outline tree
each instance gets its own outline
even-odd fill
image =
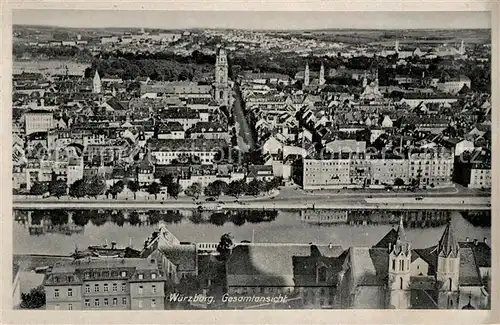
[[[246,190],[246,194],[254,196],[257,196],[260,192],[262,186],[262,182],[259,180],[255,178],[249,182],[247,187]]]
[[[154,182],[149,185],[147,190],[149,194],[151,194],[155,196],[155,201],[157,198],[158,193],[160,193],[161,189],[160,183]]]
[[[160,184],[163,186],[168,186],[174,182],[174,178],[172,174],[165,174],[167,175],[162,175],[160,178]]]
[[[226,261],[229,257],[231,253],[233,246],[233,237],[230,233],[226,233],[221,236],[220,241],[216,249],[219,254],[219,259]]]
[[[85,186],[86,195],[96,197],[105,193],[106,188],[106,184],[104,179],[100,176],[96,175],[88,178],[84,178]]]
[[[167,188],[167,192],[168,194],[176,199],[178,198],[179,193],[183,192],[182,191],[182,187],[177,183],[171,183]]]
[[[107,219],[107,214],[102,212],[96,211],[94,210],[92,214],[89,216],[92,223],[94,225],[98,227],[103,225],[106,223]]]
[[[244,179],[240,180],[236,180],[229,183],[228,188],[227,194],[236,198],[237,198],[242,194],[246,192],[247,185]]]
[[[196,182],[197,183],[193,183],[191,186],[187,187],[185,191],[184,192],[187,196],[194,197],[192,198],[198,199],[200,194],[201,194],[202,188],[201,184]]]
[[[85,183],[83,179],[81,179],[74,182],[74,183],[70,185],[69,191],[69,195],[72,197],[80,198],[85,196],[86,194],[85,187]]]
[[[136,192],[139,191],[140,187],[139,183],[136,181],[130,180],[127,185],[128,189],[134,193],[134,201],[136,198]]]
[[[217,197],[221,195],[223,193],[227,191],[228,185],[225,181],[217,180],[213,182],[208,184],[204,189],[204,193],[206,196]]]
[[[109,192],[112,196],[115,200],[116,199],[118,194],[119,194],[123,191],[124,187],[124,183],[122,181],[118,181],[118,182],[114,184],[110,187]]]
[[[29,293],[22,293],[21,296],[21,308],[30,309],[35,309],[40,308],[45,305],[46,302],[45,295],[44,285],[39,285],[38,287],[31,289]]]
[[[66,195],[67,187],[67,185],[65,181],[59,180],[52,180],[49,184],[48,190],[50,194],[50,195],[55,196],[58,198],[59,198],[64,195]]]
[[[48,190],[48,188],[46,184],[41,182],[36,182],[31,186],[30,190],[30,194],[35,195],[41,195],[45,194]]]
[[[403,186],[405,185],[404,180],[400,178],[396,178],[394,181],[394,186],[401,187],[399,186]]]

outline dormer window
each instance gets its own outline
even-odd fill
[[[152,279],[156,279],[157,276],[156,273],[152,273],[151,276]]]
[[[139,275],[138,273],[138,279],[142,280],[144,278],[144,274],[140,273]]]
[[[127,276],[127,272],[126,271],[122,271],[121,273],[121,277],[126,277]]]

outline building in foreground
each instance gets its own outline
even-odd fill
[[[159,270],[156,260],[135,258],[106,258],[97,260],[86,259],[76,260],[69,263],[56,264],[46,276],[44,280],[47,310],[164,310],[164,289],[165,277]]]
[[[335,245],[265,244],[250,243],[237,245],[227,263],[227,284],[228,294],[233,297],[242,297],[241,301],[249,301],[244,307],[239,304],[228,305],[229,308],[246,308],[259,304],[252,301],[251,297],[262,295],[274,297],[281,295],[286,295],[297,303],[299,308],[379,309],[490,309],[490,288],[491,250],[486,242],[470,241],[458,242],[452,226],[448,224],[437,244],[424,249],[414,249],[407,238],[401,221],[399,228],[390,230],[377,244],[371,247],[351,247],[345,250]]]

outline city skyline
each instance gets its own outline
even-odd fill
[[[461,29],[487,29],[491,28],[490,12],[446,12],[447,20],[442,20],[443,12],[390,12],[384,11],[368,12],[327,12],[313,11],[309,12],[237,11],[130,11],[120,10],[116,11],[106,10],[41,10],[27,9],[13,11],[13,25],[29,25],[68,28],[151,28],[174,29],[194,29],[198,28],[209,29],[276,30],[320,30],[351,29],[394,30],[407,29],[411,30],[448,29],[452,30]],[[363,19],[359,19],[359,14],[363,14]],[[356,20],[356,27],[351,23]],[[300,28],[296,25],[300,20]]]

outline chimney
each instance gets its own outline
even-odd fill
[[[112,249],[115,249],[116,247],[116,242],[114,241],[112,241],[111,246]]]
[[[470,238],[468,237],[466,237],[466,242],[469,242],[470,240]]]
[[[483,239],[483,243],[488,244],[488,242],[487,237],[484,237]]]
[[[478,244],[478,240],[476,239],[474,239],[474,245],[477,245]]]
[[[333,244],[331,242],[329,245],[330,250],[331,249],[333,248]],[[486,241],[486,238],[485,239]]]

